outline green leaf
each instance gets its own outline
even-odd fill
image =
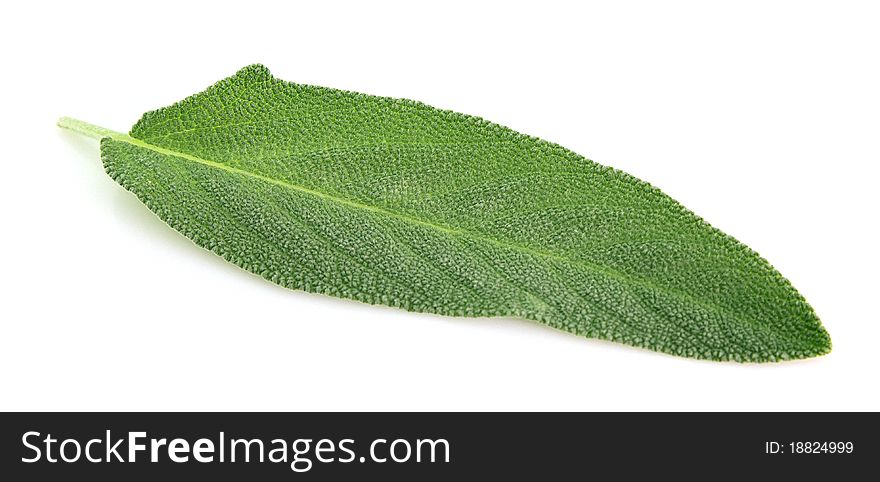
[[[58,125],[101,139],[101,157],[107,173],[173,228],[234,264],[285,287],[418,311],[457,316],[513,316],[537,321],[572,333],[694,358],[759,362],[810,357],[829,352],[830,338],[810,306],[771,265],[750,249],[711,226],[659,190],[623,172],[596,163],[559,146],[477,118],[409,101],[291,83],[273,78],[264,66],[254,65],[175,105],[145,114],[127,136],[65,117]]]

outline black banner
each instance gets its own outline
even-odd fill
[[[598,476],[603,480],[661,476],[683,481],[737,477],[763,481],[773,477],[835,477],[828,480],[853,480],[875,472],[878,458],[878,413],[506,413],[87,413],[0,413],[2,464],[0,475],[5,480],[342,480],[349,477],[369,477],[384,480],[448,480],[453,477],[496,477],[568,479]]]

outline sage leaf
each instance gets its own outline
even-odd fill
[[[594,162],[559,146],[475,117],[439,109],[417,102],[286,82],[273,77],[264,66],[252,65],[186,100],[145,114],[126,135],[64,117],[58,125],[100,139],[101,158],[107,173],[174,229],[225,259],[280,286],[416,311],[464,317],[510,316],[533,320],[578,335],[618,342],[671,354],[702,359],[759,362],[810,357],[830,352],[830,338],[811,307],[783,276],[755,252],[713,227],[656,188],[621,171]]]

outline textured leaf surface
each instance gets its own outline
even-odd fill
[[[615,341],[677,355],[717,360],[768,361],[816,356],[830,351],[830,339],[814,312],[788,281],[753,251],[712,227],[654,187],[620,171],[596,163],[558,146],[474,117],[433,108],[422,103],[290,83],[273,78],[263,66],[254,65],[177,104],[145,114],[127,136],[66,118],[59,125],[101,138],[101,156],[107,173],[176,230],[240,267],[285,287],[419,311],[458,316],[515,316],[537,321],[578,335]]]

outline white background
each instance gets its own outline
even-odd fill
[[[878,410],[878,200],[880,149],[880,15],[872,2],[610,2],[601,5],[446,2],[435,8],[399,5],[263,3],[251,0],[231,3],[149,2],[5,2],[2,7],[2,204],[0,338],[0,410]],[[56,128],[56,118],[67,115],[125,132],[143,112],[173,103],[257,61],[285,80],[413,99],[482,117],[552,141],[647,180],[768,258],[809,300],[833,337],[833,353],[811,360],[764,365],[695,361],[568,335],[532,323],[509,319],[458,319],[410,313],[279,288],[220,260],[171,230],[102,172],[96,142]]]

